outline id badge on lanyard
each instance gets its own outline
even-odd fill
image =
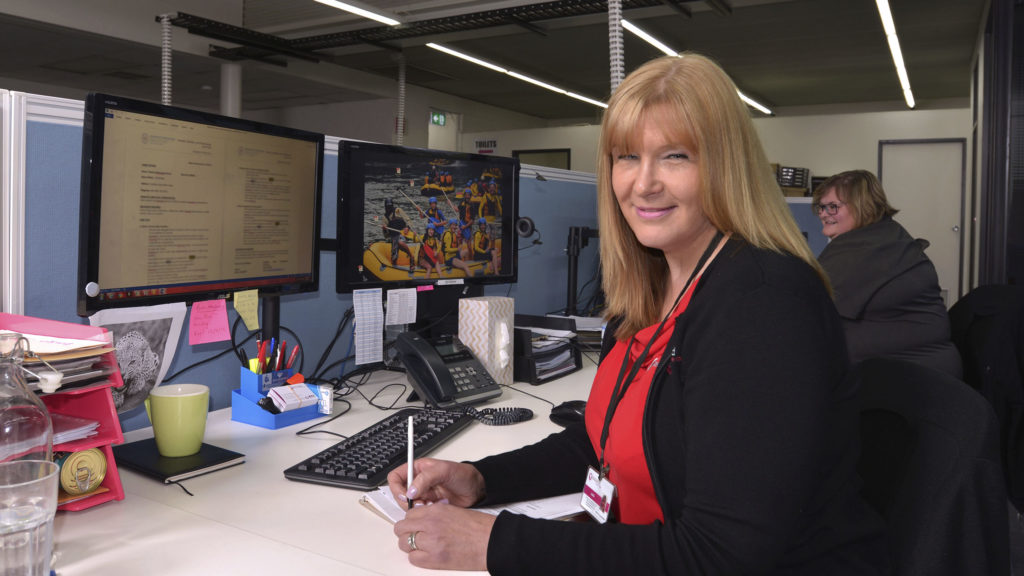
[[[581,505],[593,519],[602,524],[606,523],[609,517],[611,506],[615,496],[615,486],[607,477],[603,476],[591,466],[588,470],[587,478],[582,493]]]

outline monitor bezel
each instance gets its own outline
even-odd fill
[[[325,136],[318,133],[255,121],[102,93],[90,93],[86,98],[84,110],[80,199],[78,274],[76,288],[77,311],[80,316],[87,316],[104,309],[183,302],[189,304],[197,301],[228,298],[240,290],[257,289],[260,298],[319,291],[320,259],[319,248],[322,220]],[[316,145],[313,229],[310,233],[311,270],[308,279],[261,283],[253,286],[223,288],[212,284],[227,282],[215,279],[199,284],[196,290],[182,293],[145,295],[122,299],[104,299],[86,294],[86,286],[98,277],[100,242],[103,164],[103,150],[106,119],[104,111],[108,108],[260,134],[311,142]]]
[[[430,286],[507,284],[518,282],[518,236],[515,225],[519,218],[519,177],[521,165],[517,158],[467,152],[458,152],[352,140],[340,140],[338,145],[337,212],[336,293],[349,294],[355,290],[376,288],[391,289]],[[344,272],[362,261],[363,253],[363,239],[362,216],[365,210],[365,199],[360,180],[358,196],[354,192],[356,172],[348,168],[353,163],[352,154],[356,151],[368,151],[372,154],[404,155],[420,159],[440,159],[488,164],[498,164],[511,170],[510,216],[506,216],[503,208],[501,224],[503,250],[502,258],[511,264],[511,269],[503,274],[464,277],[455,279],[420,278],[392,280],[372,279],[351,280]],[[357,217],[361,226],[351,225]]]

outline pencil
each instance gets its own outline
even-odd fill
[[[413,468],[414,452],[414,416],[408,416],[407,443],[407,489],[412,486],[414,472]],[[411,510],[413,506],[413,499],[408,499],[408,506]]]

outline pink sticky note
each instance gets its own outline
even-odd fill
[[[226,300],[217,299],[193,303],[191,309],[189,327],[189,345],[193,345],[230,340],[230,336],[226,308]]]

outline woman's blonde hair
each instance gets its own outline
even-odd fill
[[[830,190],[835,190],[837,196],[840,201],[846,204],[858,228],[872,224],[886,217],[893,217],[899,211],[890,205],[880,182],[874,174],[865,170],[851,170],[831,176],[814,189],[812,196],[812,208],[817,215],[822,197]]]
[[[739,99],[735,85],[718,65],[704,56],[687,52],[679,57],[663,57],[650,61],[631,73],[614,92],[602,121],[598,163],[598,208],[602,281],[607,303],[606,318],[619,317],[623,321],[615,336],[626,340],[644,327],[657,323],[667,287],[668,268],[662,251],[645,247],[638,241],[621,212],[611,185],[613,149],[638,149],[645,119],[656,118],[667,140],[687,146],[696,153],[701,175],[700,198],[704,213],[713,226],[724,233],[732,233],[756,247],[797,256],[814,268],[828,287],[828,281],[798,229],[768,163],[745,104]]]

